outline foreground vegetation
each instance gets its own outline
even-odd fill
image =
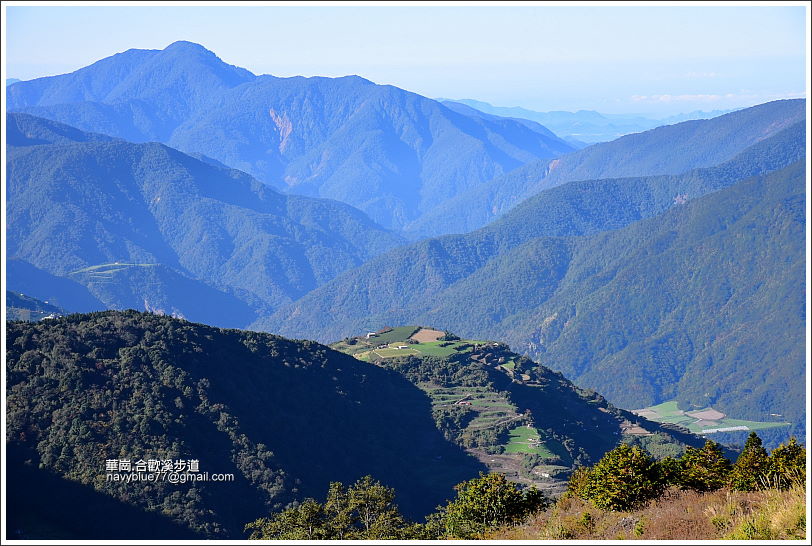
[[[35,322],[7,322],[7,388],[8,520],[18,539],[240,538],[250,534],[256,538],[478,538],[525,521],[550,503],[522,474],[494,473],[482,460],[516,457],[526,475],[551,465],[553,457],[563,464],[562,478],[575,466],[564,497],[549,514],[573,502],[607,513],[640,510],[675,488],[709,494],[721,488],[745,492],[779,490],[783,496],[805,478],[805,449],[793,440],[768,453],[754,433],[733,465],[719,445],[682,434],[689,442],[681,443],[661,426],[609,405],[600,395],[578,389],[563,377],[494,343],[474,344],[451,357],[387,358],[370,365],[313,342],[288,340],[267,334],[225,330],[149,313],[107,311]],[[136,487],[107,480],[105,461],[117,459],[199,459],[201,470],[233,474],[232,483],[146,482]],[[756,518],[741,533],[765,536]],[[786,528],[798,534],[806,522],[797,520]],[[507,423],[497,415],[509,411],[518,418]],[[737,532],[736,522],[724,525],[725,533]],[[621,434],[631,425],[638,434]]]
[[[724,457],[720,446],[709,440],[702,449],[688,448],[682,457],[656,461],[641,447],[623,444],[606,454],[595,466],[574,472],[565,494],[554,504],[534,487],[523,489],[496,472],[456,485],[456,496],[420,523],[409,522],[397,510],[394,491],[367,476],[346,490],[341,483],[331,483],[325,504],[311,498],[280,513],[247,524],[251,539],[628,539],[804,539],[806,534],[805,502],[806,450],[793,438],[768,455],[756,433],[752,433],[734,465]]]
[[[769,540],[804,539],[806,532],[805,507],[805,492],[802,486],[785,491],[773,489],[753,492],[733,491],[726,489],[708,493],[675,488],[667,489],[662,496],[641,508],[625,511],[603,511],[581,498],[571,497],[559,500],[551,510],[540,512],[519,525],[503,527],[486,534],[482,538],[494,540],[616,540],[629,539],[652,540],[692,540],[737,539]]]
[[[430,514],[422,524],[410,522],[401,515],[395,502],[395,491],[366,476],[345,490],[343,484],[336,482],[330,484],[326,500],[323,504],[311,498],[278,514],[256,520],[245,526],[251,539],[296,540],[359,539],[367,540],[452,538],[473,539],[485,532],[501,525],[514,524],[535,513],[548,507],[550,503],[543,493],[533,487],[522,490],[516,483],[510,482],[501,474],[491,473],[456,485],[456,499],[438,507],[437,512]]]

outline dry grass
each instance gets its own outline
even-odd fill
[[[500,529],[482,538],[496,540],[556,540],[567,539],[590,540],[619,540],[623,539],[666,540],[754,539],[763,540],[804,539],[806,535],[805,493],[803,488],[799,487],[788,491],[771,490],[755,492],[740,492],[724,490],[708,493],[672,489],[644,508],[628,512],[605,512],[580,499],[564,498],[548,511],[536,515],[523,524]]]

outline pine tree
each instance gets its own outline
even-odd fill
[[[414,538],[425,534],[420,527],[405,520],[394,503],[395,495],[394,489],[386,487],[369,476],[365,476],[347,489],[339,482],[330,483],[326,501],[323,505],[312,499],[307,499],[297,506],[266,518],[261,518],[246,525],[246,531],[250,531],[249,539],[276,540],[336,540],[359,539],[373,540]]]
[[[376,481],[370,476],[364,476],[348,489],[346,498],[349,511],[354,515],[356,524],[359,528],[358,538],[370,540],[400,539],[400,530],[404,527],[405,522],[394,502],[395,498],[395,492],[393,488],[387,487]]]
[[[455,488],[457,492],[457,498],[441,508],[446,533],[449,537],[468,539],[475,538],[488,529],[498,526],[520,521],[532,513],[545,508],[549,505],[549,500],[538,490],[532,487],[523,491],[514,483],[507,480],[504,475],[493,473],[485,475],[480,472],[480,477],[458,484]]]
[[[751,432],[746,442],[743,450],[739,456],[730,474],[729,485],[733,490],[744,491],[753,491],[764,488],[766,484],[766,475],[769,464],[769,456],[760,439],[756,432]]]
[[[636,446],[632,447],[627,444],[620,444],[619,446],[605,454],[603,458],[590,470],[581,489],[580,497],[593,502],[599,508],[607,510],[625,510],[639,506],[649,500],[658,497],[664,488],[656,461],[644,450]]]
[[[708,439],[702,449],[687,447],[685,453],[680,459],[679,486],[700,491],[713,491],[721,488],[727,484],[731,470],[731,463],[723,454],[719,444]]]
[[[679,460],[669,456],[662,459],[658,462],[659,475],[662,482],[665,487],[672,485],[679,485],[681,480],[681,464]]]
[[[796,439],[793,435],[785,446],[783,443],[773,450],[770,456],[768,465],[766,482],[771,486],[781,489],[787,489],[796,484],[806,484],[806,451],[804,446],[798,444]]]
[[[564,497],[583,497],[583,492],[588,480],[591,468],[583,466],[575,469],[572,473],[568,481],[566,493],[564,493]]]

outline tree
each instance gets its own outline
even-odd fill
[[[362,478],[349,488],[346,496],[348,509],[351,515],[351,519],[358,531],[358,538],[373,540],[396,539],[400,537],[400,530],[405,526],[405,522],[394,502],[395,492],[393,488],[389,488],[374,480],[368,475]]]
[[[796,438],[793,436],[786,445],[782,443],[772,451],[769,460],[766,481],[771,487],[775,487],[781,489],[787,489],[796,484],[806,484],[806,451],[804,446],[798,444]]]
[[[347,494],[341,482],[330,482],[325,505],[325,512],[327,516],[330,537],[335,539],[342,540],[349,538],[348,534],[352,534],[354,530],[353,522],[354,518],[350,509]]]
[[[708,439],[702,449],[688,447],[680,460],[679,484],[684,488],[688,488],[700,491],[714,491],[726,485],[731,471],[731,463],[723,454],[719,444]]]
[[[766,475],[769,464],[769,456],[756,432],[751,432],[747,439],[743,450],[739,456],[730,474],[729,485],[733,490],[744,491],[753,491],[764,488],[766,484]]]
[[[607,453],[589,472],[584,483],[581,487],[580,496],[604,510],[626,510],[639,506],[660,494],[664,487],[660,477],[657,463],[646,451],[636,446],[632,447],[624,443]]]
[[[496,473],[485,474],[480,472],[480,477],[458,484],[455,488],[457,492],[456,498],[445,506],[440,508],[446,534],[451,537],[466,539],[475,538],[491,528],[520,521],[532,513],[546,508],[551,502],[537,489],[532,487],[523,491],[517,484],[508,481],[504,475]]]
[[[246,531],[250,531],[249,539],[313,540],[317,540],[331,538],[328,527],[324,507],[314,499],[308,498],[296,507],[289,508],[278,514],[269,518],[260,518],[246,525]]]
[[[679,485],[681,477],[681,465],[680,460],[669,456],[659,460],[658,465],[660,479],[665,487],[672,485]]]
[[[246,525],[246,531],[250,531],[250,539],[274,540],[341,540],[354,539],[377,540],[413,538],[420,535],[421,529],[405,520],[394,503],[395,495],[394,489],[384,486],[369,476],[365,476],[345,490],[341,482],[330,482],[326,501],[323,505],[312,499],[307,499],[299,505],[267,518],[261,518]]]
[[[567,497],[583,497],[584,490],[589,478],[590,471],[590,467],[577,467],[572,473],[568,481],[567,489],[563,496]]]

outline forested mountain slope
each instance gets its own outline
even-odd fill
[[[67,299],[62,305],[70,310],[68,299],[79,300],[81,309],[92,308],[92,298],[111,308],[149,309],[228,326],[243,326],[252,321],[256,310],[268,311],[307,292],[341,272],[403,241],[400,237],[377,226],[361,212],[335,201],[280,194],[240,171],[219,168],[157,143],[138,144],[87,134],[69,127],[23,114],[8,115],[9,136],[7,169],[9,288],[43,298]],[[91,296],[52,280],[54,276],[85,287]],[[41,272],[36,283],[26,271],[33,267]]]
[[[713,406],[726,413],[755,420],[771,420],[771,413],[796,424],[795,433],[803,433],[805,416],[804,362],[805,236],[805,170],[801,161],[783,170],[748,180],[615,232],[607,232],[580,242],[554,295],[532,312],[516,314],[497,328],[510,342],[585,385],[595,387],[620,406],[643,406],[676,397],[686,408]]]
[[[82,485],[186,528],[186,537],[193,538],[192,531],[214,538],[243,538],[243,524],[299,498],[321,495],[329,481],[351,482],[369,473],[398,490],[400,506],[414,517],[428,513],[452,493],[452,485],[476,475],[484,466],[447,440],[435,426],[428,397],[401,376],[309,341],[297,342],[266,334],[226,330],[152,314],[110,311],[85,315],[71,315],[40,323],[8,323],[7,445],[23,461],[27,458],[51,475]],[[235,474],[234,482],[118,483],[105,480],[105,462],[109,459],[199,460],[199,472]],[[62,506],[77,519],[85,518],[82,506]],[[17,502],[15,495],[31,496],[17,488],[9,491],[9,504]],[[49,491],[38,491],[42,499],[48,499]],[[125,538],[123,532],[105,538]],[[53,508],[39,503],[45,512]]]
[[[760,142],[805,119],[805,100],[796,99],[771,102],[705,120],[693,120],[624,136],[614,141],[596,144],[552,160],[542,160],[526,164],[513,171],[483,183],[472,185],[469,190],[442,204],[409,227],[413,233],[428,234],[427,228],[445,218],[445,233],[461,233],[479,228],[508,211],[523,200],[541,191],[570,181],[672,174],[680,174],[692,169],[708,167],[730,160],[748,147]]]
[[[489,227],[468,235],[433,239],[387,254],[341,276],[257,325],[276,328],[290,336],[306,330],[322,338],[340,338],[350,331],[373,330],[381,324],[421,322],[458,332],[468,337],[506,339],[515,350],[540,358],[542,363],[567,374],[583,386],[593,387],[623,408],[641,407],[675,398],[684,405],[712,406],[745,419],[770,420],[773,413],[803,426],[803,374],[804,162],[723,188],[749,169],[778,166],[773,160],[752,162],[755,157],[790,160],[804,151],[774,155],[767,140],[727,165],[693,172],[683,176],[570,183],[542,193]]]
[[[575,149],[541,126],[503,118],[459,114],[432,100],[389,85],[377,85],[356,75],[341,78],[257,76],[225,63],[200,45],[178,41],[163,50],[127,50],[70,74],[15,83],[7,88],[8,109],[59,121],[83,130],[107,134],[137,142],[156,140],[189,153],[200,153],[252,175],[273,187],[306,195],[336,199],[355,206],[385,227],[400,229],[443,202],[471,187],[536,159],[550,159]]]
[[[749,148],[732,160],[713,168],[695,170],[683,175],[585,181],[569,183],[542,192],[524,202],[502,218],[479,230],[468,234],[439,237],[392,250],[353,270],[349,271],[270,317],[258,320],[254,326],[294,336],[308,335],[327,342],[384,323],[412,323],[417,316],[431,309],[446,312],[440,325],[457,310],[473,304],[479,312],[465,315],[466,324],[455,322],[450,328],[463,334],[486,333],[506,316],[537,305],[549,296],[569,259],[570,242],[559,238],[594,234],[623,227],[754,175],[782,168],[805,156],[805,127],[799,123]],[[498,277],[503,286],[498,292],[504,296],[511,289],[514,297],[487,298],[488,292],[459,299],[437,300],[446,292],[487,266],[492,269],[477,278],[488,278],[500,264],[506,264],[502,256],[539,237],[544,238],[540,246],[516,263],[527,270],[519,277]]]

